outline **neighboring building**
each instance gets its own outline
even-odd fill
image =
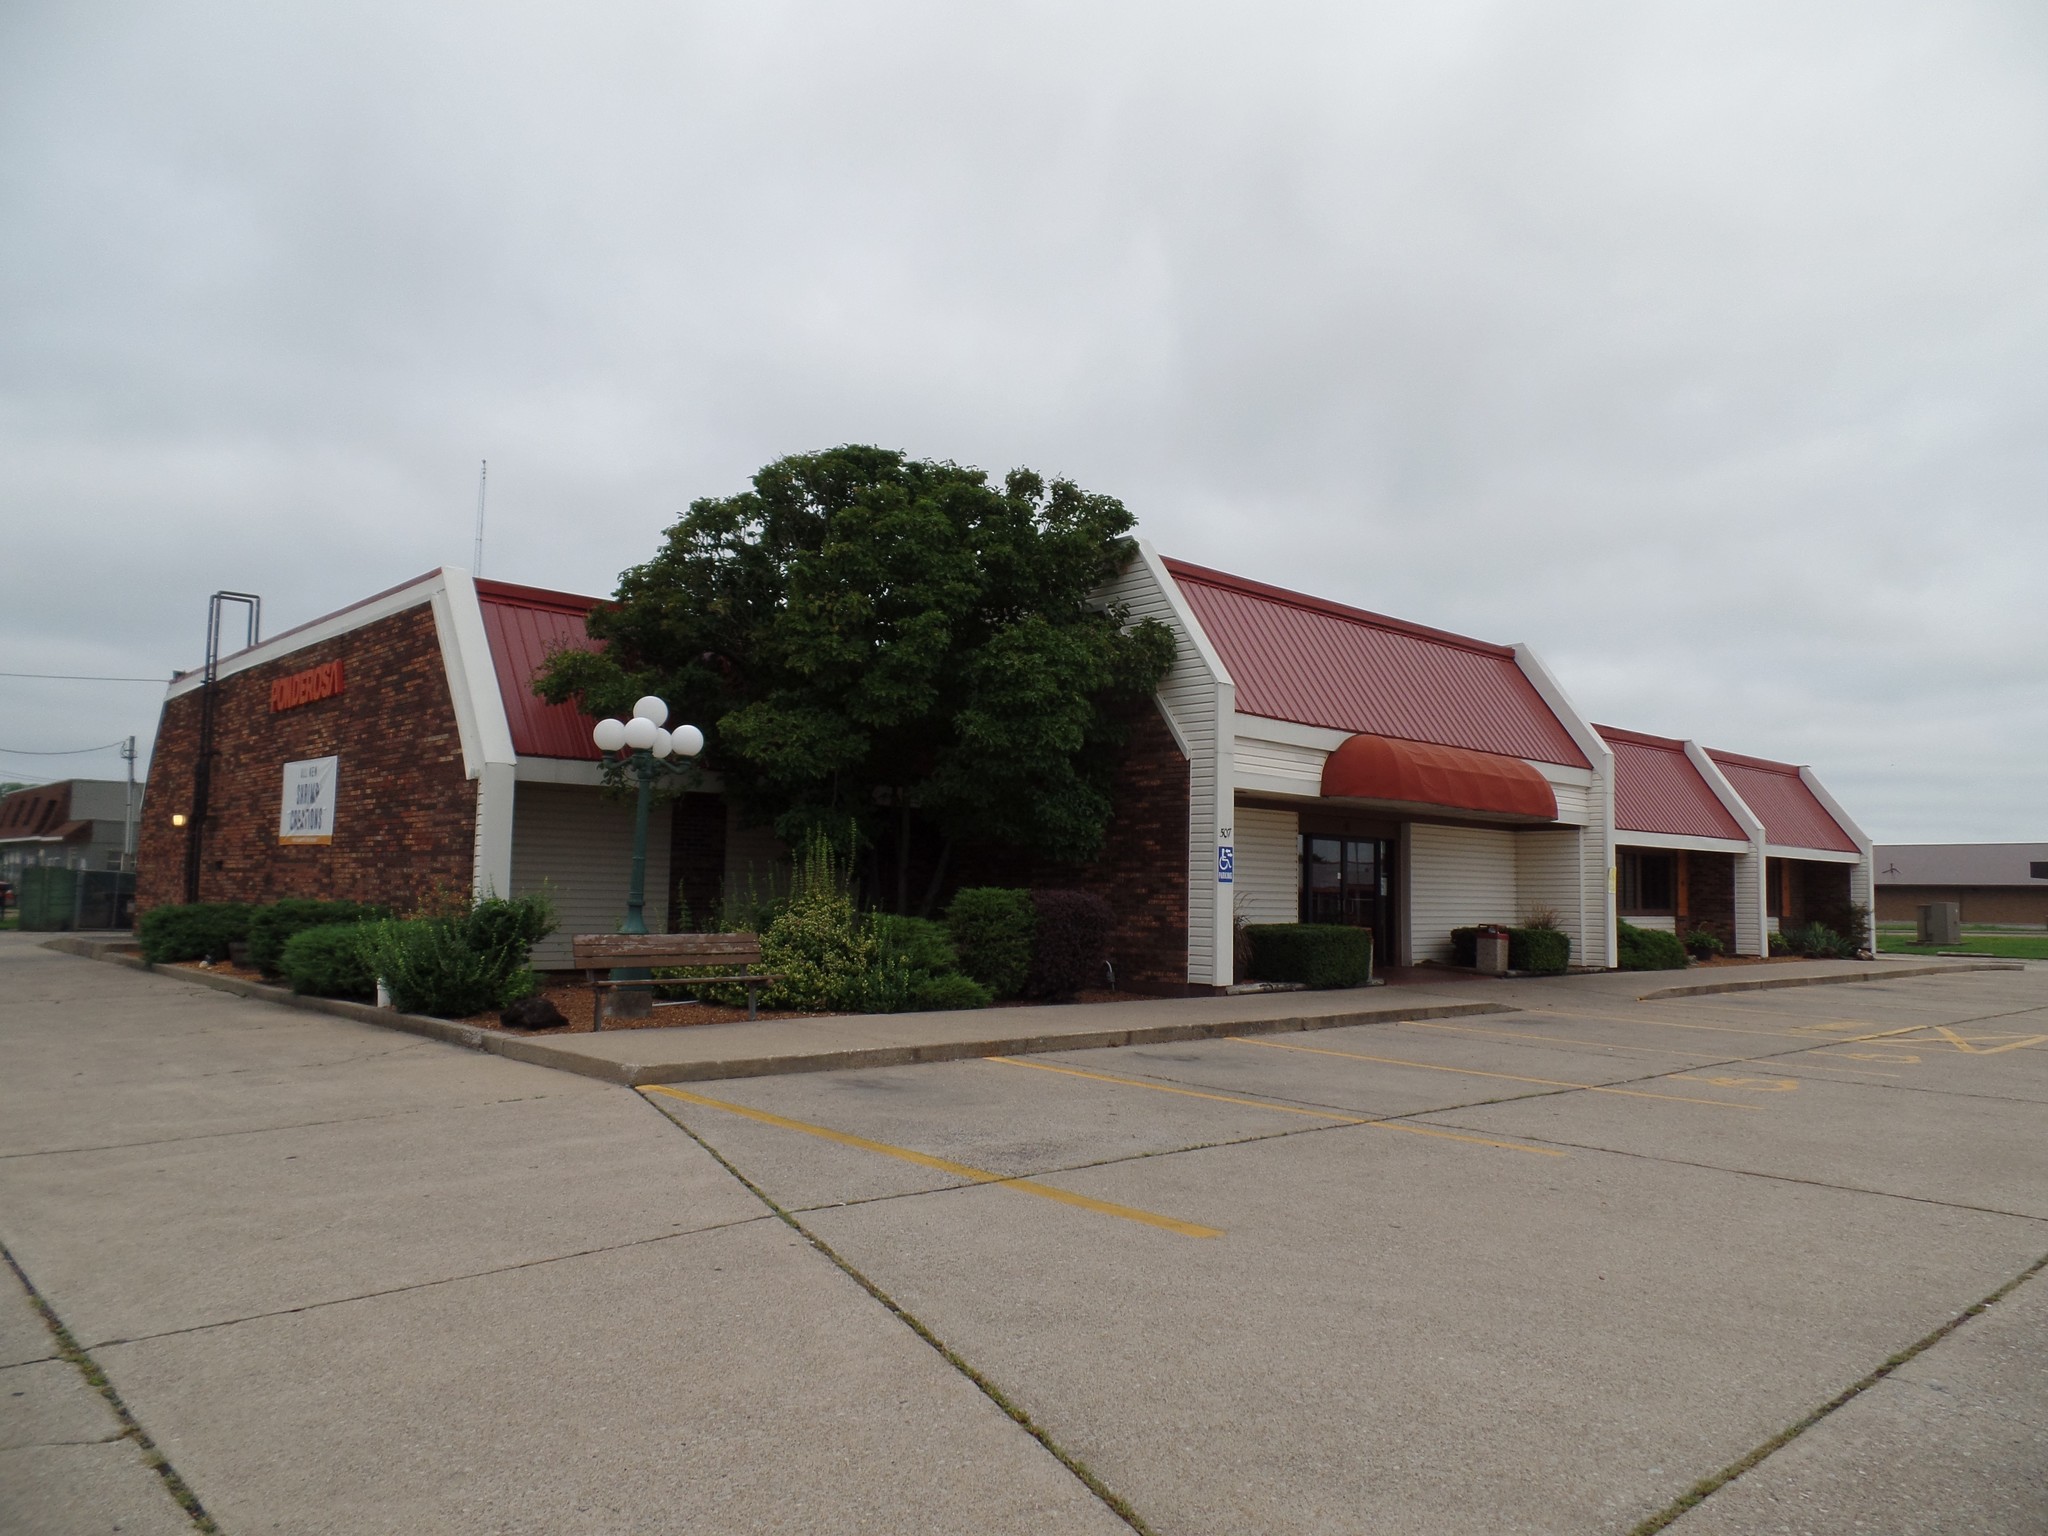
[[[1914,921],[1919,905],[1941,902],[1959,903],[1961,921],[1975,924],[2048,925],[2048,843],[1990,843],[1982,844],[1894,844],[1875,847],[1875,876],[1878,918],[1888,921]]]
[[[1575,966],[1613,966],[1619,870],[1639,919],[1695,922],[1727,933],[1743,953],[1763,949],[1769,884],[1805,913],[1827,894],[1783,873],[1792,863],[1825,865],[1853,894],[1861,838],[1806,771],[1589,725],[1529,648],[1485,643],[1171,560],[1146,547],[1102,596],[1171,629],[1179,652],[1151,707],[1136,711],[1117,772],[1104,852],[1087,867],[1035,865],[1014,854],[962,852],[950,880],[1076,885],[1105,894],[1118,916],[1111,949],[1121,984],[1161,992],[1206,992],[1234,984],[1234,926],[1241,921],[1336,921],[1372,928],[1383,965],[1447,959],[1454,927],[1546,917],[1568,933]],[[220,661],[211,794],[199,845],[198,898],[260,900],[298,893],[414,905],[438,886],[510,893],[551,889],[563,924],[534,957],[543,968],[568,965],[568,935],[616,927],[630,859],[631,802],[606,793],[587,717],[532,696],[533,675],[551,650],[591,644],[584,621],[600,600],[488,581],[445,568]],[[683,926],[751,883],[766,884],[785,855],[773,837],[741,823],[708,774],[695,791],[656,805],[648,865],[648,926]],[[185,899],[188,813],[200,719],[201,676],[174,680],[166,699],[141,837],[141,907]],[[1758,804],[1732,764],[1774,791]],[[1820,817],[1787,815],[1800,796]]]
[[[22,869],[45,865],[115,872],[131,866],[124,855],[131,811],[139,815],[143,802],[143,784],[130,785],[124,780],[75,779],[21,789],[0,799],[0,877],[13,881]]]

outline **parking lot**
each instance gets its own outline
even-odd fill
[[[1,1006],[0,1239],[221,1530],[1146,1530],[1156,1532],[1723,1532],[2048,1530],[2048,1358],[2038,1268],[2048,1243],[2048,970],[1649,1001],[1569,982],[1519,992],[1517,1013],[1178,1044],[626,1089],[72,960],[7,952],[40,989]]]

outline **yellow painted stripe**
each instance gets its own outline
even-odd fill
[[[1150,1081],[1013,1058],[991,1056],[983,1060],[1170,1094],[1308,1116],[1343,1125],[1384,1129],[1545,1156],[1562,1157],[1570,1155],[1562,1150],[1529,1146],[1523,1144],[1384,1119],[1364,1119],[1290,1105],[1188,1089]]]
[[[640,1092],[661,1094],[684,1102],[723,1110],[755,1121],[961,1177],[975,1183],[999,1186],[1094,1213],[1112,1216],[1195,1238],[1216,1238],[1225,1234],[1219,1229],[1081,1195],[1025,1178],[1008,1176],[762,1110],[668,1086],[646,1086]]]
[[[1309,1047],[1256,1038],[1227,1037],[1234,1043],[1454,1074],[1599,1093],[1604,1093],[1758,1113],[1758,1106],[1682,1095],[1673,1095],[1447,1066],[1324,1048]]]

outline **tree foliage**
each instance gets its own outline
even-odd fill
[[[1110,808],[1108,780],[1121,705],[1149,696],[1172,662],[1173,640],[1163,626],[1089,600],[1134,554],[1131,516],[1118,500],[1018,469],[996,486],[983,471],[868,446],[848,446],[770,463],[741,494],[697,500],[668,531],[656,557],[622,575],[615,603],[593,614],[589,628],[605,649],[557,653],[536,685],[543,697],[616,714],[650,691],[707,733],[704,761],[748,814],[796,845],[811,831],[897,849],[900,876],[917,825],[949,845],[959,839],[1027,847],[1053,858],[1084,859],[1098,851]]]

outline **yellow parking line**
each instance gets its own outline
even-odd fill
[[[1234,1043],[1263,1046],[1277,1049],[1520,1083],[1619,1095],[1758,1113],[1758,1106],[1682,1095],[1673,1095],[1454,1067],[1338,1050],[1287,1044],[1267,1039],[1239,1037],[1227,1037]]]
[[[1556,1158],[1570,1155],[1566,1152],[1385,1119],[1364,1119],[1284,1104],[1187,1089],[1139,1079],[1007,1057],[991,1056],[983,1060],[1159,1092],[1313,1117],[1343,1125],[1386,1129]]]
[[[746,1106],[667,1086],[647,1086],[639,1090],[644,1093],[657,1093],[689,1103],[719,1109],[756,1121],[964,1178],[975,1183],[999,1186],[1080,1209],[1124,1219],[1195,1238],[1214,1238],[1224,1235],[1221,1230],[1106,1201],[1097,1200],[1025,1178],[1012,1177]]]

